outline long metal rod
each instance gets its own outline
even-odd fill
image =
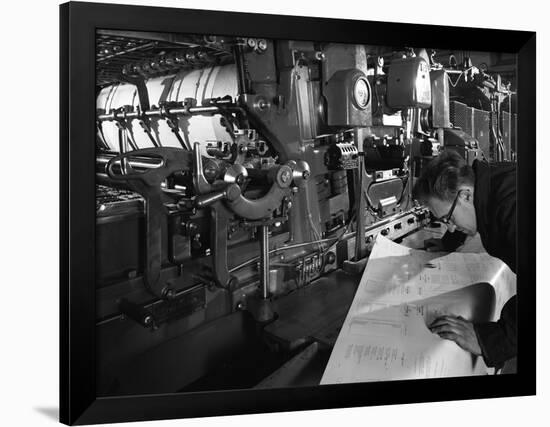
[[[158,167],[161,163],[160,159],[154,159],[147,161],[149,159],[136,157],[135,159],[128,159],[126,160],[128,164],[133,167],[146,169],[150,169]],[[101,154],[96,156],[96,163],[99,165],[106,165],[110,160],[112,158],[119,154]]]
[[[188,115],[210,113],[215,113],[220,111],[219,107],[213,106],[207,107],[195,107],[185,108],[181,107],[162,110],[151,110],[143,112],[114,112],[107,114],[102,114],[97,117],[98,120],[103,121],[110,121],[118,119],[131,119],[138,118],[143,116],[148,117],[161,117],[167,114],[170,115]]]
[[[355,200],[356,206],[355,205],[356,213],[356,228],[355,257],[355,262],[357,262],[366,256],[366,244],[364,235],[365,233],[365,199],[363,196],[364,164],[365,160],[363,148],[363,137],[360,131],[358,129],[354,134],[354,138],[357,145],[359,161],[359,167],[357,171],[357,175],[355,192],[356,196]]]
[[[135,51],[146,49],[156,46],[159,43],[155,42],[152,42],[148,43],[131,48],[117,52],[114,53],[106,56],[99,57],[96,62],[102,62],[117,56],[124,55],[132,52]]]
[[[269,229],[267,225],[263,225],[259,227],[260,253],[261,253],[260,260],[260,281],[262,296],[263,299],[268,299],[269,295],[269,271],[270,267],[269,262],[269,237],[268,235]]]
[[[202,106],[198,107],[179,107],[164,109],[159,109],[143,111],[122,112],[122,111],[103,114],[98,115],[97,120],[102,121],[110,121],[124,119],[133,119],[143,117],[162,117],[170,115],[187,115],[213,114],[222,112],[221,108],[217,106]],[[223,106],[223,111],[230,110],[232,106],[238,109],[231,101],[225,101],[223,100],[216,103]]]
[[[333,242],[337,240],[337,236],[332,238],[324,239],[307,242],[282,247],[273,249],[268,252],[271,254],[284,251],[298,248],[308,246],[317,245],[320,243],[324,243]],[[248,260],[230,269],[229,272],[231,273],[240,269],[250,264],[252,264],[258,261],[260,257],[255,257]],[[352,233],[355,234],[355,232]]]

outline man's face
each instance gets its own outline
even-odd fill
[[[477,231],[477,225],[475,208],[473,202],[473,189],[467,187],[461,189],[455,207],[446,228],[451,232],[457,230],[471,236],[475,235]],[[435,217],[441,218],[447,215],[452,207],[453,201],[446,201],[433,197],[428,200],[427,205]]]

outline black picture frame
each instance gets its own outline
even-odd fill
[[[536,36],[534,32],[436,26],[212,11],[168,8],[70,2],[60,5],[60,324],[60,422],[70,425],[301,410],[532,395],[536,393],[535,310],[535,239],[522,239],[518,249],[518,335],[521,339],[517,374],[485,377],[472,377],[321,386],[295,389],[247,390],[96,398],[95,389],[95,263],[95,177],[94,167],[95,149],[94,137],[95,97],[95,36],[97,28],[165,32],[208,33],[241,35],[245,27],[247,35],[269,38],[396,45],[430,46],[468,50],[516,53],[518,61],[518,133],[524,142],[518,145],[518,236],[535,236],[535,188]]]

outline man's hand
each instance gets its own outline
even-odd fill
[[[432,252],[437,252],[444,251],[444,246],[441,238],[429,238],[424,241],[424,247],[427,251]]]
[[[445,315],[434,320],[434,322],[429,327],[432,333],[437,333],[441,338],[453,341],[463,349],[475,355],[481,355],[482,353],[474,330],[473,323],[466,320],[460,316]]]

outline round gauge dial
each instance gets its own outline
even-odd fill
[[[363,109],[367,107],[370,100],[370,89],[367,81],[365,77],[361,77],[356,80],[353,89],[353,98],[354,102],[358,108]]]

